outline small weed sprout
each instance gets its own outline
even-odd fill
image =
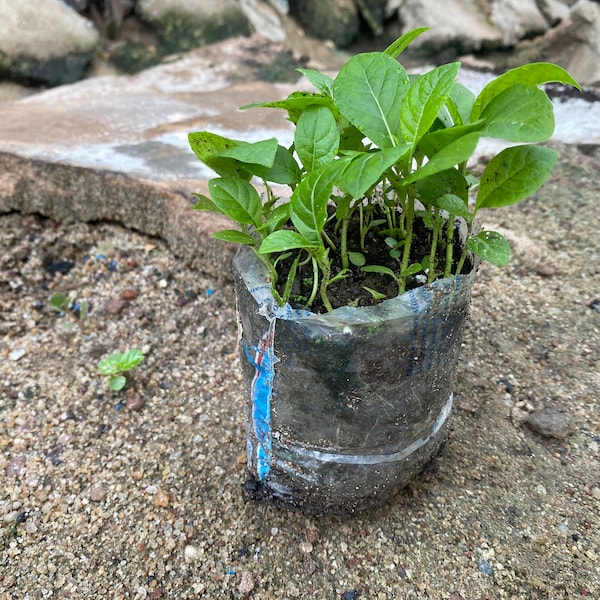
[[[122,353],[113,353],[98,363],[98,373],[109,376],[108,383],[109,387],[114,391],[120,391],[126,384],[126,378],[124,374],[139,365],[144,359],[144,355],[139,349],[132,349]]]
[[[86,326],[89,310],[89,304],[87,300],[84,300],[80,302],[71,302],[66,294],[62,292],[54,292],[49,298],[48,303],[51,308],[61,313],[68,315],[77,320],[79,320],[82,325]],[[71,323],[65,323],[61,326],[66,329],[71,329],[74,325]]]

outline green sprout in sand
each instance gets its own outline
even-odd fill
[[[108,385],[114,391],[120,391],[126,384],[126,378],[124,374],[139,365],[144,360],[144,355],[139,349],[132,349],[122,353],[113,353],[98,363],[98,372],[109,376]]]

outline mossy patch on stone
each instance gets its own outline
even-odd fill
[[[110,59],[113,64],[122,72],[130,74],[136,73],[150,67],[157,65],[166,55],[168,51],[162,47],[135,42],[126,42],[115,46],[111,53]]]
[[[249,22],[241,12],[231,11],[216,15],[210,18],[194,19],[192,15],[173,11],[164,14],[152,24],[167,52],[181,52],[220,41],[227,38],[242,35],[249,35],[251,31]]]
[[[0,51],[0,76],[6,76],[12,80],[26,85],[35,84],[45,84],[54,86],[72,83],[83,78],[88,65],[93,57],[94,52],[80,53],[71,53],[64,56],[41,60],[30,57],[10,57]]]
[[[300,73],[296,70],[304,65],[296,59],[291,51],[286,51],[277,54],[273,60],[267,63],[249,58],[244,60],[245,64],[253,68],[256,76],[260,80],[272,83],[295,83],[300,77]]]

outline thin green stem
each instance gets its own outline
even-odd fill
[[[432,214],[432,218],[434,226],[432,234],[432,238],[429,259],[428,283],[432,283],[434,281],[436,272],[436,257],[438,241],[441,231],[440,220],[441,220],[436,208],[433,208]]]
[[[460,275],[468,252],[468,247],[466,243],[471,236],[472,231],[473,221],[469,221],[467,225],[467,233],[464,246],[455,272],[456,275]]]
[[[284,300],[277,291],[276,287],[278,280],[278,275],[276,269],[270,260],[269,255],[259,253],[257,247],[252,246],[253,250],[255,254],[259,259],[264,264],[268,271],[269,275],[272,294],[279,306],[284,306],[285,302]]]
[[[444,277],[448,277],[452,274],[453,251],[454,226],[455,222],[455,217],[451,214],[448,219],[446,224],[447,228],[446,243],[446,249],[445,264]]]
[[[359,202],[358,206],[359,210],[359,220],[360,242],[360,248],[364,253],[365,247],[365,240],[366,234],[368,230],[364,221],[364,216],[365,218],[362,202]]]
[[[401,267],[401,274],[408,268],[409,264],[412,246],[414,215],[414,186],[410,186],[410,189],[405,207],[405,228],[405,234]],[[406,286],[406,282],[403,276],[400,286],[399,284],[400,293],[404,293]]]
[[[319,289],[319,270],[317,261],[315,257],[311,254],[311,258],[313,270],[313,285],[312,289],[311,294],[307,302],[307,307],[310,307],[314,301],[316,297],[317,293]]]
[[[394,222],[392,214],[393,210],[389,206],[385,205],[384,210],[385,208],[385,214],[387,222],[388,228],[388,229],[393,230],[394,228]]]
[[[331,312],[333,309],[327,294],[327,287],[329,283],[331,273],[329,263],[326,259],[325,261],[320,261],[320,265],[322,272],[322,276],[320,286],[320,294],[323,304],[328,312]]]
[[[348,227],[349,217],[344,217],[342,220],[342,224],[340,248],[340,254],[342,262],[342,269],[348,269],[349,265],[349,260],[347,246],[347,241]]]
[[[290,268],[286,282],[285,288],[283,293],[282,300],[286,303],[288,302],[290,297],[294,281],[296,277],[297,268],[301,257],[301,252],[299,251],[297,255]]]
[[[321,231],[322,235],[328,246],[335,252],[337,252],[336,246],[326,233],[325,231]]]
[[[276,198],[266,180],[263,180],[263,185],[264,183],[267,199],[263,207],[263,214],[268,215],[270,211],[276,200]]]

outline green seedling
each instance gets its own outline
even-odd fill
[[[69,299],[64,293],[60,292],[56,292],[50,296],[49,301],[49,305],[54,309],[61,312],[67,312],[69,303]]]
[[[407,269],[398,274],[388,267],[377,265],[369,265],[362,268],[362,271],[371,273],[375,273],[390,276],[396,283],[398,287],[399,293],[402,293],[404,280],[406,278],[420,273],[423,269],[422,265],[418,263],[413,263],[407,267]],[[373,295],[371,289],[365,288],[368,291]]]
[[[140,350],[132,349],[124,353],[114,353],[102,360],[98,364],[98,372],[109,376],[108,385],[114,391],[120,391],[126,384],[126,378],[124,374],[139,365],[145,359],[143,354]]]
[[[366,291],[370,293],[374,300],[382,300],[387,298],[387,295],[367,286],[362,286]]]
[[[88,316],[89,308],[89,304],[87,300],[84,300],[80,302],[72,302],[64,292],[55,292],[49,298],[48,303],[50,307],[59,312],[69,315],[78,320],[83,324],[85,324]],[[61,326],[68,328],[74,327],[72,323],[65,323]]]

